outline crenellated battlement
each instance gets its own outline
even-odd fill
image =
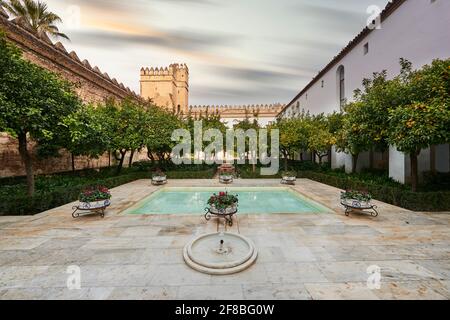
[[[170,67],[158,67],[154,68],[152,67],[150,68],[146,67],[146,68],[142,67],[140,71],[141,72],[141,76],[175,76],[177,72],[181,71],[187,73],[188,75],[189,71],[189,70],[186,64],[172,64],[168,66]]]
[[[276,116],[284,107],[284,105],[280,103],[276,103],[274,104],[263,104],[241,105],[194,105],[189,107],[190,113],[196,115],[210,113],[216,113],[220,114],[223,118],[230,117],[235,117],[240,116],[251,115],[256,113],[260,116],[264,116],[269,117]]]
[[[186,64],[173,63],[166,67],[142,67],[140,71],[140,84],[141,90],[140,92],[142,97],[151,99],[156,105],[177,113],[187,113],[188,109],[189,87],[189,70]]]
[[[188,108],[193,111],[210,110],[245,110],[249,111],[266,110],[276,111],[284,107],[284,105],[280,103],[277,103],[273,104],[259,104],[253,105],[255,104],[249,105],[192,105]]]

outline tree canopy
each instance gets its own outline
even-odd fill
[[[81,105],[80,100],[73,89],[70,83],[62,79],[57,75],[42,68],[22,58],[20,50],[7,42],[4,36],[0,35],[0,122],[1,126],[0,130],[8,132],[19,140],[19,151],[26,168],[28,181],[28,192],[31,196],[34,191],[34,180],[31,156],[28,149],[27,143],[29,136],[43,145],[49,145],[63,147],[58,134],[64,130],[64,119],[77,111]]]

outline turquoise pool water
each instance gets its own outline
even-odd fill
[[[239,199],[239,213],[244,214],[260,214],[283,213],[302,213],[309,212],[317,213],[330,211],[329,209],[311,200],[288,188],[242,188],[238,187],[224,188],[175,188],[167,187],[157,191],[131,208],[124,212],[128,214],[203,214],[209,197],[214,193],[225,191],[238,195]]]

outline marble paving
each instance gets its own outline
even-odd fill
[[[224,276],[209,276],[192,270],[183,263],[182,248],[194,235],[225,229],[224,225],[215,220],[206,223],[201,213],[197,215],[126,215],[122,212],[156,190],[147,180],[140,180],[112,189],[113,204],[107,211],[104,219],[94,215],[72,219],[71,214],[72,203],[34,216],[22,217],[0,217],[0,299],[228,299],[450,299],[450,213],[413,212],[390,205],[378,202],[380,216],[376,218],[366,215],[354,213],[347,218],[339,204],[339,189],[301,178],[293,189],[331,209],[329,213],[278,214],[266,215],[238,215],[238,222],[228,231],[240,233],[252,239],[259,251],[258,260],[251,268],[239,274]],[[169,182],[168,186],[217,186],[219,182],[211,180],[178,180]],[[279,186],[278,180],[236,180],[235,186]],[[71,290],[67,287],[71,266],[78,266],[80,271],[80,288]],[[371,270],[380,270],[379,287],[370,285],[379,278]]]

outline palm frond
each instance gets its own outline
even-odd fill
[[[0,0],[0,5],[12,15],[19,18],[32,28],[38,35],[42,35],[44,33],[49,36],[57,38],[61,37],[69,40],[68,36],[60,32],[58,28],[55,24],[62,22],[62,19],[56,14],[48,10],[47,4],[39,0],[38,1],[30,0]]]

